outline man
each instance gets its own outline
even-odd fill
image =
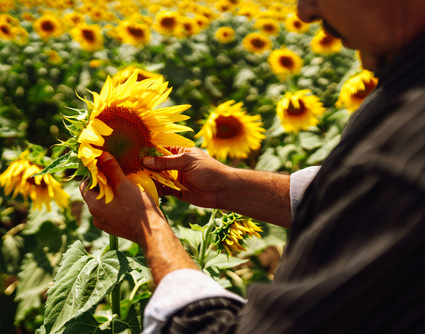
[[[215,161],[196,149],[173,148],[174,156],[146,158],[144,164],[155,170],[178,169],[189,192],[171,194],[196,205],[226,209],[260,220],[291,228],[290,239],[272,284],[255,284],[249,291],[246,301],[220,288],[203,275],[185,252],[151,199],[128,180],[112,156],[106,153],[100,159],[102,168],[113,186],[115,197],[109,205],[95,199],[96,191],[83,192],[97,226],[110,233],[138,242],[144,249],[157,288],[145,312],[145,333],[156,333],[374,333],[425,333],[425,130],[425,0],[300,0],[298,6],[300,18],[307,22],[320,19],[328,32],[340,38],[347,47],[359,49],[365,67],[376,72],[380,84],[356,112],[345,130],[340,143],[325,161],[304,194],[303,190],[316,171],[305,170],[291,176],[230,168]],[[291,203],[296,201],[297,194],[304,197],[291,215]]]

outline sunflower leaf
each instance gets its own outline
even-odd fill
[[[77,156],[74,152],[70,152],[56,159],[41,171],[33,176],[34,177],[40,175],[50,174],[69,169],[77,169],[79,165],[79,162]]]
[[[96,306],[114,287],[118,283],[124,278],[129,269],[128,261],[126,257],[122,252],[116,251],[110,251],[99,257],[95,257],[86,252],[83,245],[80,241],[76,241],[68,250],[65,254],[61,265],[56,276],[53,287],[48,290],[47,294],[48,298],[46,303],[44,325],[46,329],[46,333],[62,333],[66,324],[73,319]]]

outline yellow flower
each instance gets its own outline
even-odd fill
[[[34,23],[34,29],[38,34],[41,38],[46,39],[52,37],[57,37],[61,36],[64,32],[62,25],[58,18],[51,14],[47,14],[37,19]]]
[[[310,90],[301,90],[293,94],[289,92],[287,92],[277,105],[277,114],[281,121],[283,128],[288,132],[295,132],[308,129],[310,127],[318,124],[318,117],[322,115],[325,111],[322,104],[317,96],[313,95]]]
[[[150,29],[148,25],[140,23],[134,21],[126,20],[121,22],[117,28],[117,33],[121,42],[141,47],[148,44],[150,40]]]
[[[280,31],[280,27],[277,21],[273,19],[268,18],[264,18],[256,21],[255,25],[254,23],[254,28],[262,30],[261,31],[261,32],[267,35],[277,35]]]
[[[292,51],[286,48],[282,48],[277,50],[272,51],[267,60],[271,69],[281,80],[285,80],[289,75],[297,74],[300,73],[303,63],[302,58]]]
[[[290,32],[303,33],[307,32],[309,29],[309,24],[307,24],[300,20],[296,13],[291,13],[290,15],[289,13],[285,21],[285,26],[286,30]]]
[[[272,43],[270,39],[266,36],[262,34],[253,32],[249,34],[243,39],[242,43],[243,45],[248,51],[256,53],[262,53],[264,52],[272,49]]]
[[[207,28],[209,26],[210,22],[210,20],[206,17],[202,15],[195,15],[194,19],[200,30]]]
[[[215,7],[218,11],[223,12],[229,12],[233,10],[234,9],[234,5],[228,0],[220,0],[216,2],[215,3]]]
[[[161,75],[156,73],[150,72],[141,68],[133,66],[129,66],[117,72],[112,78],[113,85],[116,87],[124,83],[130,78],[133,73],[137,73],[137,81],[141,81],[145,79],[158,79]]]
[[[181,29],[180,22],[180,16],[177,12],[169,11],[161,11],[156,15],[155,20],[152,28],[156,30],[160,33],[167,36],[174,36],[179,34]]]
[[[99,50],[103,48],[103,36],[101,32],[101,29],[99,25],[93,25],[81,24],[70,30],[70,33],[73,39],[79,43],[82,49],[92,52]]]
[[[221,43],[225,44],[230,42],[234,40],[235,38],[235,31],[230,27],[222,27],[218,29],[217,30],[215,34],[215,38]]]
[[[233,256],[233,254],[246,250],[245,240],[254,236],[261,239],[261,235],[257,232],[262,232],[262,229],[255,224],[251,219],[235,213],[232,213],[223,215],[221,225],[217,227],[213,232],[216,236],[216,243],[218,250],[225,250],[229,256]]]
[[[367,70],[362,70],[360,73],[352,77],[345,82],[342,87],[338,100],[336,104],[337,107],[344,107],[348,110],[352,112],[356,110],[360,106],[363,101],[371,92],[377,86],[378,82],[378,78],[374,77],[373,73]]]
[[[217,106],[210,114],[199,132],[194,136],[197,138],[203,136],[203,140],[202,147],[206,147],[209,154],[220,160],[224,160],[228,157],[233,158],[247,158],[248,154],[253,150],[258,150],[261,146],[261,141],[265,138],[260,115],[247,115],[242,102],[236,103],[232,99]]]
[[[68,206],[69,198],[70,197],[62,188],[61,184],[51,175],[39,175],[32,178],[31,176],[41,171],[42,168],[26,159],[26,157],[29,153],[29,151],[25,151],[20,155],[19,159],[11,163],[7,169],[0,175],[0,186],[4,188],[5,195],[8,196],[13,192],[12,197],[15,198],[19,193],[26,200],[30,197],[34,209],[41,209],[43,204],[49,212],[51,209],[50,203],[53,199],[59,207],[63,208]]]
[[[19,19],[16,18],[8,14],[0,14],[0,23],[6,23],[11,25],[12,26],[19,26]]]
[[[104,150],[110,152],[118,161],[125,174],[129,177],[131,181],[150,194],[158,205],[158,195],[154,180],[174,189],[180,190],[184,189],[177,180],[177,171],[169,171],[157,172],[149,170],[142,165],[142,156],[155,155],[167,155],[171,154],[163,147],[174,146],[192,147],[193,142],[175,133],[192,130],[188,127],[174,123],[188,119],[190,117],[180,114],[191,106],[188,105],[175,106],[154,109],[166,100],[171,91],[168,87],[168,82],[163,82],[162,78],[137,81],[137,73],[134,74],[124,83],[115,87],[109,75],[100,93],[93,92],[93,103],[87,102],[91,110],[87,124],[78,137],[78,157],[91,173],[92,188],[99,184],[99,198],[105,197],[105,202],[109,203],[114,197],[112,189],[104,174],[97,165],[98,158]]]
[[[81,24],[84,24],[85,22],[84,15],[78,12],[74,12],[76,11],[64,15],[64,19],[66,23],[69,27],[75,27]]]
[[[323,30],[319,30],[316,34],[312,39],[310,43],[312,51],[318,54],[330,54],[339,53],[342,47],[342,43],[340,39],[334,37],[327,33]]]
[[[254,18],[258,12],[259,10],[260,9],[256,6],[252,5],[251,6],[247,6],[239,8],[237,12],[236,11],[236,15],[241,16],[243,16],[250,20]]]
[[[53,50],[48,50],[47,53],[49,58],[49,62],[53,64],[58,64],[62,63],[62,59],[58,53],[57,51]]]
[[[11,41],[15,39],[15,35],[13,31],[13,26],[5,22],[1,23],[0,24],[0,39]]]

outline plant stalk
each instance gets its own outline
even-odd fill
[[[207,224],[207,227],[203,233],[203,236],[200,248],[200,250],[198,258],[198,262],[202,269],[204,266],[204,261],[210,249],[209,247],[207,252],[207,245],[209,245],[210,244],[211,232],[214,226],[215,226],[214,222],[216,214],[218,210],[214,209]]]
[[[120,283],[117,283],[111,292],[111,303],[112,313],[118,317],[119,318],[121,317],[120,306]],[[109,245],[110,251],[117,251],[118,249],[118,238],[117,236],[109,235]]]

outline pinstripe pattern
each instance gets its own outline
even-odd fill
[[[284,258],[275,276],[275,281],[270,285],[256,284],[249,289],[247,305],[234,318],[238,321],[237,334],[308,333],[425,333],[425,35],[417,40],[386,68],[381,71],[379,87],[362,107],[357,111],[347,127],[337,148],[332,152],[307,190],[299,206]],[[191,317],[177,317],[181,330],[169,333],[192,333],[184,330]],[[204,304],[201,311],[191,310],[196,314],[206,314],[213,309]],[[202,333],[228,333],[220,328],[208,331],[209,324]],[[218,315],[217,323],[232,322]]]

